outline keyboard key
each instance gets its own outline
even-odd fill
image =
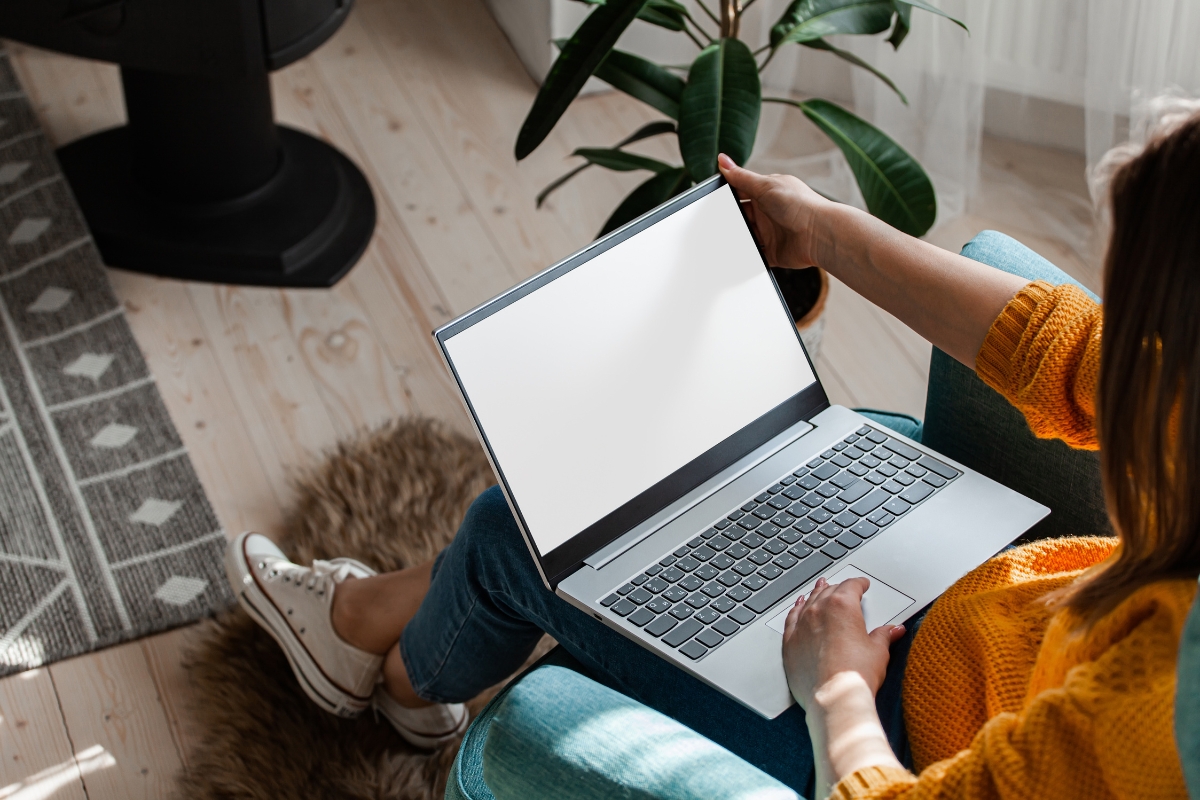
[[[840,559],[849,551],[836,542],[831,542],[822,549],[822,553],[834,559]]]
[[[842,454],[853,460],[857,460],[865,455],[864,451],[856,447],[848,447]]]
[[[688,546],[693,549],[701,546],[704,542],[702,537],[697,536],[688,542]]]
[[[821,480],[814,475],[810,474],[799,480],[797,484],[811,491],[821,484]]]
[[[899,498],[894,498],[884,505],[885,510],[897,516],[901,515],[907,511],[911,506],[906,502]]]
[[[702,538],[707,541],[719,535],[720,531],[714,527],[708,530],[701,534]]]
[[[831,521],[820,527],[819,529],[819,533],[831,539],[835,538],[840,535],[845,529]]]
[[[893,480],[889,480],[883,484],[881,488],[886,491],[894,495],[900,493],[905,487]]]
[[[732,543],[730,540],[723,536],[719,536],[712,539],[708,542],[708,547],[716,551],[722,551],[729,547]]]
[[[836,516],[833,522],[842,527],[847,528],[851,527],[858,522],[858,517],[850,512],[848,511]]]
[[[724,530],[729,527],[733,523],[727,519],[722,519],[715,523],[714,526],[717,530]]]
[[[808,519],[818,524],[823,524],[833,517],[833,514],[822,508],[823,509],[818,509],[810,513]]]
[[[761,503],[765,502],[770,496],[764,493],[750,501],[748,501],[740,507],[742,511],[748,513],[753,512],[760,502]]]
[[[824,504],[823,508],[833,514],[838,514],[842,512],[847,508],[847,504],[839,499],[832,499]]]
[[[750,552],[750,548],[740,543],[738,543],[731,547],[726,551],[730,557],[736,560],[743,558]]]
[[[923,467],[922,467],[917,464],[911,464],[905,471],[916,478],[922,478],[928,471]]]
[[[659,561],[658,564],[663,567],[669,567],[676,563],[678,559],[674,556],[668,555]]]
[[[898,455],[894,455],[892,459],[890,459],[890,465],[899,470],[906,470],[911,464],[911,462]]]
[[[652,623],[645,628],[646,632],[656,637],[661,636],[675,627],[679,622],[667,614],[659,617]]]
[[[862,539],[869,539],[878,532],[879,528],[866,520],[862,520],[850,528],[850,531]]]
[[[693,573],[694,576],[705,581],[711,580],[719,574],[719,570],[708,564],[704,564]]]
[[[751,596],[752,592],[748,589],[742,586],[738,586],[728,592],[727,597],[740,602]],[[736,613],[731,612],[732,615],[736,617]]]
[[[822,481],[828,480],[830,478],[838,472],[838,468],[830,463],[823,463],[810,474]]]
[[[710,607],[698,611],[694,616],[695,619],[707,625],[710,625],[721,618],[720,614]]]
[[[759,507],[752,513],[760,519],[765,520],[773,516],[778,511],[770,505],[765,505],[760,507]],[[784,497],[785,506],[788,501]],[[775,498],[776,500],[780,500],[780,498]]]
[[[829,449],[821,454],[821,458],[826,460],[831,459],[836,456],[836,451]]]
[[[653,595],[644,588],[639,588],[627,596],[627,599],[638,605],[642,605],[652,599]]]
[[[834,445],[832,449],[838,452],[844,451],[849,445],[843,442],[839,442]]]
[[[786,570],[798,563],[798,559],[795,556],[785,553],[775,558],[772,563],[781,568]]]
[[[684,573],[676,567],[669,567],[661,573],[660,578],[669,583],[675,583],[684,577]]]
[[[701,591],[712,599],[721,595],[725,592],[725,587],[716,582],[711,582],[704,586]]]
[[[613,612],[623,617],[627,616],[637,609],[637,606],[627,599],[622,599],[611,608]]]
[[[874,443],[867,439],[862,439],[855,445],[861,450],[868,453],[874,450],[878,446]]]
[[[721,553],[709,562],[715,569],[722,570],[728,569],[730,567],[735,563],[733,558],[725,553]]]
[[[828,541],[826,537],[818,533],[814,533],[804,538],[804,543],[814,548],[818,548],[823,546]]]
[[[856,435],[861,436],[865,436],[873,431],[872,429],[866,426],[863,426],[855,432]]]
[[[680,603],[671,610],[670,615],[678,619],[685,619],[689,617],[694,613],[694,609],[685,603]]]
[[[809,462],[807,462],[806,467],[812,469],[819,467],[824,462],[818,457],[813,459]]]
[[[840,492],[840,488],[830,483],[826,483],[819,487],[815,492],[823,497],[823,498],[828,499],[836,495]]]
[[[692,640],[680,648],[680,652],[687,656],[692,660],[696,660],[704,656],[707,652],[706,648],[695,640]]]
[[[875,470],[879,473],[887,477],[892,477],[899,471],[889,464],[882,464]]]
[[[683,600],[687,595],[687,591],[678,587],[672,587],[661,594],[663,597],[672,602],[678,602]]]
[[[693,575],[689,575],[679,582],[679,587],[688,591],[694,591],[704,584],[702,580]]]
[[[713,628],[724,636],[728,637],[733,635],[740,629],[739,625],[727,617],[722,617],[713,624]]]
[[[821,553],[816,553],[792,569],[787,571],[784,576],[771,583],[769,587],[750,598],[745,604],[747,608],[756,613],[762,613],[819,574],[834,563],[834,559]],[[741,623],[736,610],[729,615]]]
[[[618,589],[617,593],[622,596],[626,596],[632,592],[635,588],[632,583],[627,583]]]
[[[853,462],[843,454],[838,454],[829,462],[837,465],[838,467],[843,468],[849,467]]]
[[[895,519],[895,516],[882,509],[880,509],[867,518],[870,522],[880,527],[884,527]]]
[[[753,591],[757,591],[767,584],[767,580],[757,574],[746,578],[742,582],[742,586]]]
[[[905,486],[910,486],[917,480],[907,473],[899,473],[892,479],[895,481]]]
[[[877,473],[871,473],[864,476],[864,480],[876,486],[880,485],[886,481],[886,477]]]
[[[882,444],[888,440],[888,436],[870,428],[866,433],[862,434],[869,440],[877,444]]]
[[[812,554],[813,549],[802,543],[798,543],[789,548],[788,553],[799,559],[803,559]]]
[[[775,496],[766,504],[777,511],[785,509],[791,504],[791,499],[783,496]]]
[[[933,493],[933,487],[923,482],[919,482],[911,486],[900,494],[900,498],[911,504],[917,504]]]
[[[803,534],[806,534],[816,530],[817,526],[816,522],[810,519],[805,519],[797,523],[794,528]]]
[[[690,619],[675,627],[670,633],[663,637],[664,642],[673,647],[677,647],[698,633],[704,628],[699,622]]]
[[[860,516],[863,516],[871,513],[889,499],[889,494],[879,489],[875,489],[869,494],[857,502],[851,505],[850,511]]]
[[[860,437],[858,434],[851,434],[842,440],[848,444],[852,444],[858,441]]]
[[[650,577],[654,577],[663,571],[663,567],[657,564],[654,564],[645,571],[645,574]]]
[[[689,553],[689,548],[685,545],[677,549],[671,554],[677,558],[681,558],[685,556]]]
[[[742,518],[746,514],[739,509],[734,511],[727,515],[727,519],[731,520],[736,521]]]
[[[717,580],[726,587],[731,587],[737,585],[740,581],[742,576],[733,570],[729,570],[719,576]]]
[[[755,613],[744,607],[738,607],[729,612],[729,617],[744,626],[755,619]]]
[[[710,648],[714,648],[724,641],[724,637],[712,629],[706,629],[696,636],[696,640]]]
[[[946,479],[950,480],[958,476],[959,472],[955,469],[936,460],[927,456],[923,456],[917,461],[920,465]]]
[[[772,523],[765,523],[761,526],[755,532],[765,538],[771,538],[782,532],[781,527]]]
[[[939,487],[944,486],[947,482],[945,479],[933,473],[929,473],[924,476],[923,481],[935,487]]]
[[[852,550],[859,546],[862,542],[858,537],[848,532],[846,532],[839,536],[836,541],[848,550]]]
[[[800,532],[794,529],[789,529],[782,532],[778,538],[787,544],[793,544],[800,540],[801,536]]]
[[[866,476],[869,472],[869,469],[860,463],[857,463],[848,468],[848,472],[858,477]]]
[[[655,619],[656,615],[651,611],[646,608],[640,608],[628,618],[631,623],[641,628]]]
[[[614,593],[605,598],[601,601],[601,605],[605,607],[610,607],[616,603],[620,598],[620,596]]]
[[[883,462],[872,455],[865,455],[860,461],[860,465],[872,469],[877,467]]]
[[[799,484],[795,484],[784,491],[783,496],[791,500],[799,500],[806,492],[806,488]]]
[[[767,489],[767,492],[773,495],[783,491],[784,487],[782,483],[776,483]]]
[[[758,571],[758,575],[759,575],[768,580],[773,580],[783,574],[783,569],[773,564],[769,564]]]
[[[708,560],[715,556],[716,552],[706,546],[702,546],[692,552],[691,557],[703,562]]]
[[[636,586],[641,586],[649,580],[649,576],[642,574],[635,577],[629,582]]]
[[[656,597],[644,606],[657,614],[666,613],[672,607],[672,603],[664,598],[660,597]]]
[[[763,550],[757,550],[749,556],[748,560],[760,566],[770,561],[771,555]]]
[[[798,479],[803,477],[808,474],[810,470],[806,467],[802,467],[793,471],[792,475]]]
[[[754,516],[748,516],[738,521],[737,525],[747,530],[752,530],[761,524],[762,520]]]
[[[785,487],[790,486],[795,483],[796,477],[792,475],[787,475],[780,479],[779,483]]]
[[[746,535],[746,530],[737,526],[735,526],[723,532],[725,537],[731,540],[736,541]]]
[[[694,608],[701,608],[706,605],[711,601],[711,598],[701,593],[694,593],[685,600],[686,604]]]
[[[762,549],[773,555],[777,555],[785,551],[788,544],[780,540],[776,539],[769,542]]]
[[[746,547],[753,549],[760,547],[766,540],[765,538],[756,533],[747,535],[741,543]]]
[[[738,563],[732,570],[743,577],[754,573],[757,569],[758,565],[748,560]],[[740,583],[740,577],[738,581]]]
[[[780,513],[770,521],[775,525],[781,528],[789,528],[796,520],[796,518],[789,514],[785,513]]]
[[[911,461],[916,460],[921,457],[921,453],[912,447],[902,442],[895,439],[889,439],[882,443],[886,448],[892,451]]]
[[[829,481],[840,489],[844,489],[856,483],[857,481],[856,477],[847,473],[842,473],[833,477],[833,478]]]
[[[864,497],[871,491],[872,485],[862,480],[856,480],[855,483],[845,489],[842,493],[838,495],[838,499],[848,504],[855,503]]]
[[[686,572],[690,572],[699,566],[700,562],[694,558],[689,556],[679,560],[676,565],[677,568]]]
[[[729,599],[726,595],[715,600],[710,604],[709,608],[714,609],[722,613],[727,613],[736,606],[733,600]]]

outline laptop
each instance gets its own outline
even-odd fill
[[[718,175],[433,332],[545,585],[570,604],[768,719],[793,704],[780,659],[783,621],[796,598],[823,575],[832,583],[861,575],[871,582],[862,604],[868,629],[908,619],[970,570],[1001,550],[1050,510],[916,442],[829,401],[731,187]]]

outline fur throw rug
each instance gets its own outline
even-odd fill
[[[177,795],[185,800],[315,798],[434,800],[443,796],[447,773],[457,751],[457,741],[431,753],[413,749],[383,720],[376,721],[370,711],[356,719],[340,719],[319,709],[302,693],[280,648],[238,607],[207,623],[187,661],[188,674],[196,689],[194,715],[202,740],[189,759],[190,769],[178,780]],[[288,519],[288,537],[280,546],[297,562],[351,555],[383,573],[428,560],[450,542],[472,499],[494,482],[491,470],[478,444],[430,420],[399,420],[343,443],[320,465],[297,480],[298,500]],[[470,703],[473,716],[495,691]]]

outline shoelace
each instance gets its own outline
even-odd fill
[[[336,563],[332,561],[315,560],[310,568],[288,562],[276,563],[267,574],[268,579],[281,578],[284,583],[305,584],[308,590],[316,591],[318,595],[324,595],[331,585],[342,582],[351,574],[352,566],[348,563]]]

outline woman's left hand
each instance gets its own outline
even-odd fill
[[[871,584],[864,578],[853,578],[832,586],[821,577],[808,597],[800,597],[787,617],[783,645],[783,659],[788,682],[794,697],[808,711],[813,711],[814,699],[821,688],[843,673],[858,673],[874,695],[884,680],[889,657],[889,646],[904,634],[904,626],[882,626],[867,634],[861,605],[862,598]]]

